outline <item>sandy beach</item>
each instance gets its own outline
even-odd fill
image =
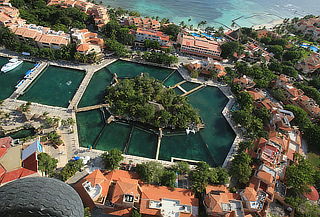
[[[265,24],[261,24],[252,26],[252,28],[256,30],[265,28],[269,30],[274,29],[272,28],[278,25],[283,23],[283,19],[277,19],[275,20],[274,20],[270,22]]]

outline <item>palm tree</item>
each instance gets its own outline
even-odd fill
[[[184,21],[181,21],[179,24],[179,26],[183,27],[185,25]]]
[[[207,24],[207,21],[200,21],[198,24],[198,28],[201,26],[203,26]]]

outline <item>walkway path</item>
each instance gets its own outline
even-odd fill
[[[37,68],[32,72],[32,76],[31,77],[27,79],[23,79],[24,82],[15,90],[9,98],[14,99],[18,98],[19,96],[24,94],[24,92],[29,86],[41,73],[48,65],[48,63],[44,62],[40,62],[38,68]]]
[[[91,67],[89,66],[91,65],[81,68],[84,69],[85,69],[87,73],[85,77],[82,81],[82,82],[78,88],[78,89],[70,103],[68,107],[68,109],[76,109],[78,104],[80,101],[89,83],[95,72],[99,70],[116,61],[118,59],[107,59],[97,66]]]
[[[76,112],[80,112],[93,110],[98,109],[104,107],[109,107],[109,104],[100,104],[96,105],[90,106],[79,108],[76,109]]]
[[[187,91],[179,85],[176,87],[181,90],[183,93],[187,93]]]
[[[201,84],[201,85],[187,92],[186,92],[180,96],[186,96],[200,89],[205,86],[205,84]]]
[[[185,81],[182,81],[178,83],[173,86],[172,86],[168,88],[172,88],[172,89],[183,84],[187,82],[188,81],[183,80]]]

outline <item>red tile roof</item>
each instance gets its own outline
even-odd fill
[[[148,208],[148,201],[150,200],[154,200],[159,201],[162,199],[171,199],[180,201],[181,206],[182,205],[199,206],[199,202],[197,198],[196,198],[191,190],[178,188],[171,189],[167,187],[161,186],[147,185],[141,185],[142,193],[140,207],[140,212],[141,214],[152,215],[160,215],[160,209],[152,209]],[[181,213],[180,212],[180,216],[183,217],[191,216],[191,214]]]
[[[308,199],[314,201],[318,201],[319,199],[319,194],[317,190],[316,190],[314,186],[310,186],[310,192],[304,193],[304,196]]]
[[[13,181],[20,178],[31,175],[36,173],[37,172],[33,171],[23,168],[22,168],[9,172],[5,173],[2,177],[0,182],[0,186],[1,185],[8,182]]]

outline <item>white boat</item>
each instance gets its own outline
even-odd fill
[[[23,61],[21,60],[19,60],[15,58],[11,59],[10,59],[8,63],[4,65],[1,69],[1,72],[5,73],[14,69],[23,63]]]

